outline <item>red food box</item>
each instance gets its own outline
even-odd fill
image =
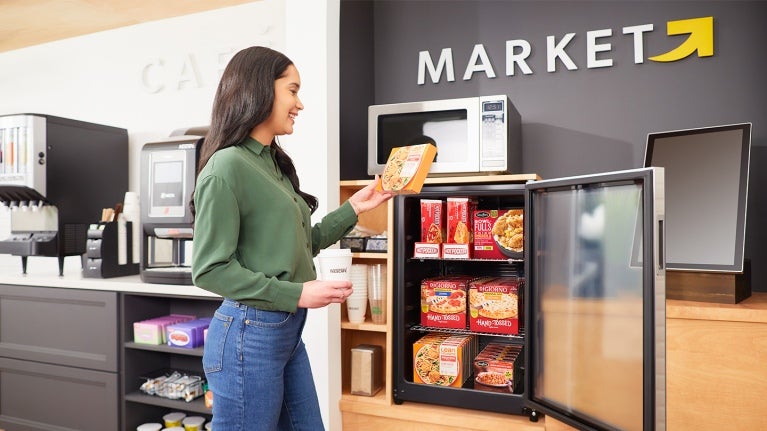
[[[421,219],[421,235],[420,242],[416,242],[414,246],[414,257],[421,258],[442,258],[442,249],[441,245],[444,241],[445,235],[446,217],[445,202],[441,200],[429,199],[420,199]]]
[[[506,259],[496,243],[493,236],[493,227],[501,212],[501,210],[493,209],[491,210],[475,210],[473,213],[474,241],[473,246],[473,257],[477,259]]]
[[[467,259],[472,258],[473,228],[473,224],[472,220],[473,212],[476,207],[476,202],[467,197],[447,197],[447,237],[443,246],[443,258],[448,259]]]
[[[466,299],[469,282],[477,277],[465,275],[448,276],[423,279],[421,285],[421,324],[426,327],[443,328],[466,329],[467,325],[466,312]]]
[[[469,327],[470,331],[511,335],[518,334],[522,315],[522,290],[523,282],[521,278],[515,277],[498,277],[496,278],[485,278],[472,281],[469,286]]]
[[[520,365],[519,358],[521,354],[522,346],[498,343],[489,343],[476,357],[473,362],[474,382],[474,389],[484,391],[504,393],[513,393],[516,389],[520,387],[521,379]]]
[[[445,213],[445,202],[441,200],[427,199],[420,199],[421,226],[421,238],[420,242],[424,243],[437,244],[444,242],[446,226]]]

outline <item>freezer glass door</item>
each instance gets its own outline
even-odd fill
[[[528,302],[527,307],[527,365],[526,382],[528,406],[580,429],[609,430],[665,430],[665,304],[663,256],[663,168],[651,168],[530,183],[526,193],[526,248]]]

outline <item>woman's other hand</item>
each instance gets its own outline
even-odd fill
[[[394,194],[390,192],[377,190],[376,187],[381,181],[379,176],[376,176],[374,181],[370,184],[357,192],[348,199],[350,203],[357,215],[373,209],[392,198]]]
[[[343,303],[353,291],[351,282],[347,281],[329,281],[314,280],[303,283],[303,289],[298,302],[298,307],[305,308],[320,308],[328,305],[332,303]]]

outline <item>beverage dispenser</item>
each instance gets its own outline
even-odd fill
[[[58,257],[59,275],[63,274],[64,257],[83,255],[86,251],[87,232],[89,224],[99,219],[102,208],[115,206],[122,198],[128,187],[128,135],[125,129],[41,114],[0,115],[0,209],[10,225],[9,236],[0,239],[0,253],[21,256],[22,272],[26,273],[28,256]]]
[[[141,201],[142,247],[140,273],[142,281],[150,283],[191,285],[191,254],[193,234],[193,218],[189,206],[192,191],[194,187],[197,154],[197,149],[202,142],[206,129],[190,129],[182,132],[174,132],[170,138],[145,144],[141,151]]]

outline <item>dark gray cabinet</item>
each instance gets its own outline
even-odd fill
[[[154,376],[170,369],[187,371],[202,376],[202,348],[188,349],[165,346],[138,344],[133,342],[133,322],[174,313],[194,315],[199,317],[211,316],[221,303],[220,298],[158,295],[131,293],[123,293],[121,304],[122,363],[123,413],[122,429],[126,431],[135,430],[138,425],[147,422],[159,422],[164,414],[174,411],[184,412],[188,415],[203,416],[210,421],[212,411],[205,407],[203,397],[189,402],[167,399],[142,393],[139,388],[147,376]]]
[[[0,428],[18,431],[68,430],[95,431],[118,429],[119,421],[118,354],[119,345],[117,336],[118,296],[116,292],[9,285],[0,285]]]

